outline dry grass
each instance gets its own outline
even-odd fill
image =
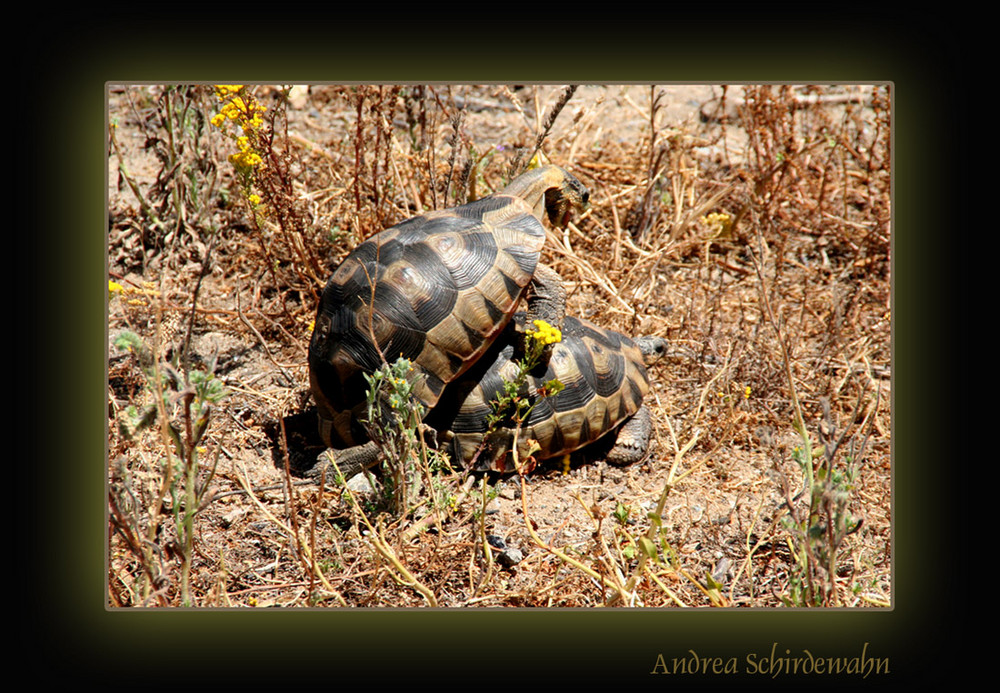
[[[775,86],[684,90],[674,87],[386,86],[285,89],[260,86],[249,89],[266,110],[255,146],[265,166],[243,187],[229,159],[238,145],[209,121],[221,106],[211,88],[121,87],[110,94],[108,278],[120,288],[109,294],[108,599],[112,606],[295,607],[887,606],[891,603],[890,334],[890,114],[887,88]],[[592,191],[592,208],[564,232],[550,233],[545,259],[568,280],[571,312],[629,334],[660,334],[671,340],[673,356],[652,371],[656,447],[648,463],[621,470],[594,459],[541,467],[528,477],[476,478],[424,466],[424,486],[406,513],[390,512],[365,493],[298,484],[296,476],[309,445],[306,351],[316,302],[331,268],[363,238],[414,213],[453,205],[500,188],[536,151],[574,172]],[[128,406],[152,407],[147,430],[123,431]],[[229,394],[215,401],[195,384],[199,373],[213,373]],[[149,357],[113,344],[125,330],[141,338]],[[701,110],[688,119],[677,97],[704,93]],[[265,207],[254,214],[244,195],[259,194]]]

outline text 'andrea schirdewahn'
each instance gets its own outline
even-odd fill
[[[889,673],[889,658],[872,657],[868,652],[869,643],[865,642],[858,654],[851,656],[819,656],[804,648],[793,654],[791,648],[779,648],[778,643],[773,643],[768,653],[749,652],[743,657],[713,657],[701,655],[690,649],[685,656],[668,658],[658,654],[651,674],[744,674],[768,676],[772,678],[788,675],[850,675],[865,678],[874,675]]]

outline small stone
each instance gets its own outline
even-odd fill
[[[371,484],[367,474],[362,472],[355,475],[348,480],[345,485],[352,492],[356,494],[368,496],[374,495],[376,492]]]
[[[519,487],[504,485],[499,492],[499,497],[509,500],[516,500],[519,496]]]
[[[497,558],[497,562],[503,567],[510,568],[523,560],[525,555],[518,549],[513,547],[509,547],[500,553]]]
[[[506,548],[506,544],[502,538],[496,535],[491,534],[486,537],[487,541],[492,547],[497,549],[502,550]]]
[[[234,524],[242,517],[247,514],[247,510],[242,508],[235,508],[220,518],[220,521],[223,528],[229,528]]]

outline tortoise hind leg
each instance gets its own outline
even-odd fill
[[[333,483],[338,470],[345,480],[364,470],[375,466],[379,460],[379,448],[373,440],[364,444],[342,449],[329,448],[319,455],[314,466],[306,472],[306,476],[318,483],[325,474],[326,483]],[[329,461],[332,455],[334,462]]]
[[[618,466],[627,466],[641,461],[648,455],[652,428],[651,412],[646,405],[642,405],[633,417],[624,423],[618,431],[615,444],[605,457],[608,463]]]

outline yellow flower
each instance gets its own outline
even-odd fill
[[[108,288],[109,294],[117,293],[121,293],[124,291],[124,287],[116,282],[109,280],[108,284]]]
[[[561,330],[552,326],[543,320],[534,320],[535,330],[528,329],[528,333],[537,341],[545,345],[555,344],[561,341]]]
[[[234,120],[240,117],[241,113],[246,111],[246,107],[241,97],[236,97],[223,107],[223,112],[229,119]]]
[[[257,153],[249,149],[245,149],[233,154],[229,156],[230,161],[239,167],[248,168],[252,168],[261,164],[263,160]]]
[[[214,88],[220,101],[224,100],[237,93],[242,89],[243,85],[214,85]]]
[[[263,109],[263,107],[255,107],[249,119],[250,120],[244,120],[243,125],[244,130],[251,130],[260,129],[263,124],[263,121],[259,114]]]
[[[732,217],[726,213],[713,213],[700,217],[699,221],[707,226],[718,236],[726,236],[731,230],[733,221]]]
[[[244,132],[261,129],[263,125],[263,120],[261,116],[267,110],[265,106],[258,103],[250,95],[245,99],[239,94],[244,85],[215,85],[216,93],[220,101],[224,102],[219,113],[212,117],[211,122],[217,127],[222,128],[227,119],[238,123],[242,128]]]

